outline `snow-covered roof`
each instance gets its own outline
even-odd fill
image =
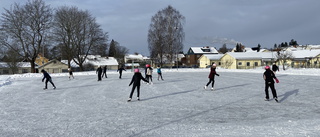
[[[91,64],[95,66],[103,66],[108,65],[106,66],[111,65],[109,66],[119,65],[117,61],[114,57],[102,57],[99,55],[88,55],[85,61],[84,60],[84,64]],[[78,66],[72,59],[70,63],[71,67],[78,67]],[[61,62],[65,63],[66,64],[68,63],[67,60],[62,60]]]
[[[216,53],[217,55],[218,51],[213,47],[209,47],[207,46],[205,47],[190,47],[190,48],[193,52],[195,54],[205,54]]]
[[[236,59],[267,59],[276,58],[276,52],[227,52],[229,53],[225,53],[235,58]]]
[[[302,59],[300,58],[312,58],[318,56],[320,54],[320,50],[298,50],[296,51],[291,51],[293,56],[298,59],[298,58]]]
[[[224,54],[204,54],[203,56],[207,57],[209,60],[220,60],[221,58]]]

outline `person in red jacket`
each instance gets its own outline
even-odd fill
[[[273,95],[273,99],[274,98],[276,102],[278,102],[277,95],[274,84],[275,83],[274,80],[275,79],[277,84],[278,82],[279,84],[279,80],[276,77],[273,71],[271,71],[269,66],[266,66],[265,69],[265,71],[263,75],[263,79],[265,80],[265,92],[266,98],[265,96],[265,101],[269,101],[269,94],[268,89],[270,86]]]
[[[209,82],[205,85],[207,86],[204,86],[204,89],[207,89],[208,85],[212,82],[212,86],[211,90],[214,90],[215,76],[215,75],[219,76],[220,75],[216,73],[216,64],[212,64],[208,78],[209,78]]]
[[[142,80],[148,83],[149,81],[144,78],[141,73],[140,73],[138,68],[134,69],[134,74],[131,81],[129,85],[130,87],[133,84],[131,92],[128,100],[126,101],[130,102],[132,98],[135,88],[137,88],[137,100],[140,100],[139,96],[140,94],[140,85],[141,85],[140,81]]]

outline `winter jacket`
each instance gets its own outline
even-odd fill
[[[161,68],[159,66],[157,69],[157,73],[161,73]]]
[[[126,70],[122,67],[118,69],[117,72],[122,73],[123,69],[125,72]]]
[[[97,72],[99,76],[100,75],[102,74],[102,68],[100,66],[96,71],[96,74]]]
[[[132,83],[133,84],[137,86],[140,86],[140,81],[142,80],[146,82],[150,82],[148,81],[144,78],[143,77],[141,73],[140,72],[136,72],[136,74],[135,72],[129,85],[130,87]]]
[[[215,70],[217,69],[212,67],[211,68],[208,78],[213,79],[214,79],[215,75],[219,76],[219,74],[217,74]]]
[[[263,77],[266,83],[270,83],[268,82],[274,83],[274,79],[277,79],[274,73],[269,69],[268,69],[264,72]]]
[[[146,75],[152,75],[152,71],[153,71],[151,67],[148,67],[147,70]]]
[[[43,77],[42,81],[44,81],[44,79],[50,80],[51,78],[51,77],[45,70],[43,73],[44,77]]]

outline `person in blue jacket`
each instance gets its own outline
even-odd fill
[[[134,74],[131,81],[129,85],[130,87],[133,84],[131,92],[128,100],[126,101],[130,102],[132,98],[135,88],[137,88],[137,100],[140,100],[139,95],[140,97],[140,85],[141,85],[140,81],[142,80],[148,83],[149,81],[144,78],[141,73],[140,73],[138,68],[134,69]]]
[[[43,77],[42,81],[43,83],[45,78],[46,79],[45,83],[45,87],[44,90],[47,89],[47,84],[49,81],[52,85],[54,90],[55,88],[56,90],[56,87],[52,81],[52,79],[50,75],[43,69],[40,71],[42,72],[44,77]]]
[[[158,77],[158,81],[160,77],[162,81],[163,80],[164,80],[162,76],[162,73],[160,65],[158,65],[157,69]]]

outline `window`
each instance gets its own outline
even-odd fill
[[[258,62],[253,63],[256,65],[254,66],[258,66]]]
[[[246,66],[250,66],[250,62],[248,62],[247,61]]]
[[[239,62],[238,65],[241,66],[242,64],[242,62]]]

